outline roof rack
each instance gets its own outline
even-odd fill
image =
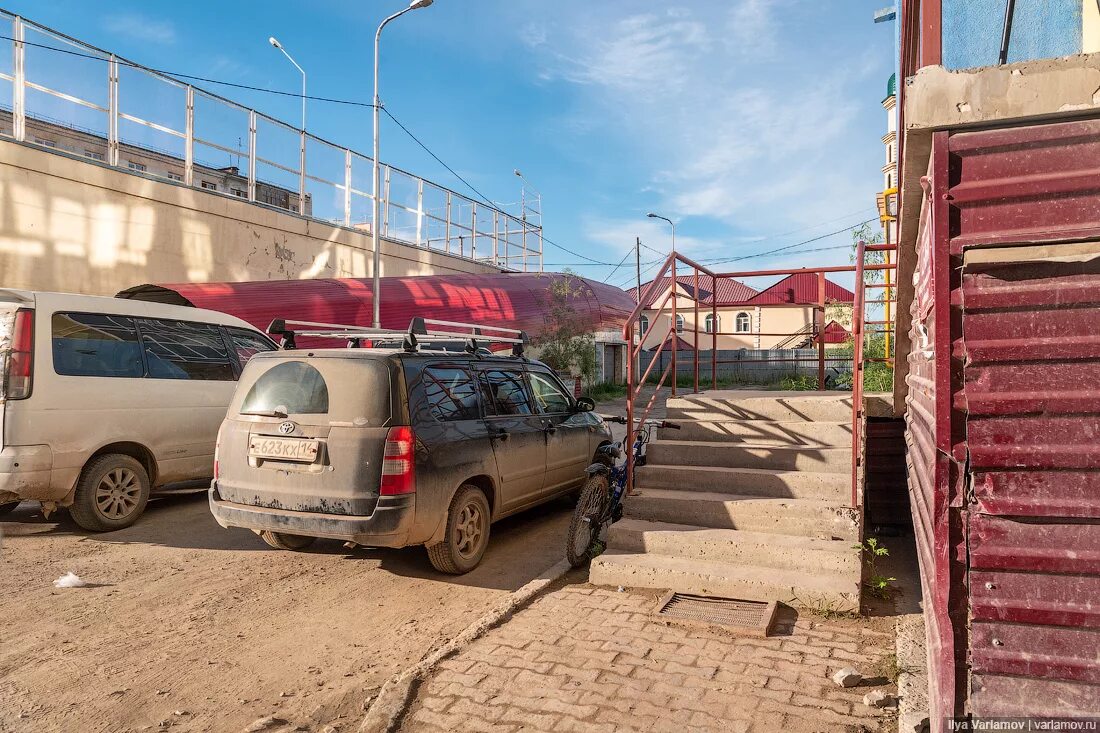
[[[400,337],[403,350],[407,352],[417,352],[420,340],[437,339],[465,340],[465,352],[479,354],[484,351],[483,343],[511,344],[513,356],[522,356],[529,339],[525,331],[496,326],[420,318],[412,318],[407,330],[390,329],[359,326],[276,319],[269,326],[266,332],[280,337],[280,348],[291,350],[296,348],[296,337],[345,339],[349,348],[360,348],[363,342],[396,337]]]

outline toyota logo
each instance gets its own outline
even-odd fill
[[[278,429],[281,434],[288,435],[295,431],[296,427],[294,423],[290,421],[285,422],[281,423]]]

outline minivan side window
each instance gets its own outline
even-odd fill
[[[541,413],[552,414],[570,413],[572,403],[568,395],[553,380],[549,375],[533,371],[529,373],[536,404]]]
[[[260,376],[250,389],[240,408],[240,414],[270,414],[277,410],[287,415],[302,414],[327,414],[329,410],[329,395],[326,382],[316,368],[302,361],[287,361],[276,365]]]
[[[480,419],[480,411],[476,386],[470,374],[466,370],[451,368],[431,367],[423,370],[424,389],[431,414],[441,422]]]
[[[495,415],[530,415],[532,412],[523,373],[518,371],[488,370],[481,374],[484,381],[483,386],[495,410]]]
[[[236,377],[231,359],[217,326],[199,323],[156,319],[140,319],[138,323],[148,365],[149,378],[213,381],[233,381]]]
[[[54,371],[59,375],[70,376],[114,377],[139,378],[144,374],[141,346],[135,322],[132,318],[115,315],[75,313],[54,313],[51,320]]]
[[[230,343],[235,351],[240,366],[242,369],[252,356],[259,353],[275,350],[275,346],[260,334],[242,328],[232,327],[225,327],[230,339]]]

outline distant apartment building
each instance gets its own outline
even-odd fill
[[[105,136],[66,125],[28,116],[26,120],[26,140],[40,146],[103,163],[107,160],[108,140]],[[185,160],[169,153],[120,141],[119,146],[119,164],[133,172],[180,183],[184,182]],[[235,164],[217,167],[196,162],[193,167],[194,186],[209,191],[248,199],[248,179]],[[256,180],[256,202],[299,214],[299,196],[298,191]],[[13,124],[11,110],[0,110],[0,135],[11,136]],[[303,215],[312,216],[312,197],[306,193]],[[240,155],[247,160],[247,150]]]

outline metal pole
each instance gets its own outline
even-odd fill
[[[699,331],[698,327],[699,323],[699,270],[695,267],[693,284],[694,290],[694,389],[694,393],[699,393]],[[712,323],[712,329],[715,324]]]
[[[248,175],[248,199],[251,203],[256,201],[256,162],[257,140],[257,113],[253,110],[249,110],[249,152]]]
[[[194,186],[194,180],[194,88],[188,84],[186,91],[185,145],[185,156],[184,183],[187,186]]]
[[[674,398],[677,393],[678,372],[677,369],[677,354],[678,350],[679,334],[677,330],[677,283],[675,250],[673,250],[671,266],[671,281],[672,293],[671,297],[672,307],[671,313],[673,337],[671,355],[671,363],[672,381],[671,394]]]
[[[712,389],[717,390],[717,345],[718,327],[719,323],[717,309],[717,277],[713,274],[711,275],[712,309],[712,314],[714,326],[712,334],[712,358],[711,362],[712,372]]]
[[[636,293],[636,298],[639,305],[641,304],[641,295],[642,297],[641,284],[640,249],[641,245],[640,241],[640,237],[636,237],[636,246],[635,250],[636,258],[636,282],[637,286]],[[641,367],[640,360],[640,355],[642,343],[644,342],[645,334],[640,327],[640,322],[643,312],[639,309],[639,339],[638,350],[636,356],[632,356],[631,361],[637,358],[637,364],[636,368],[640,371]],[[633,339],[631,339],[629,346],[632,350],[634,349]]]
[[[345,227],[351,227],[352,223],[352,184],[353,180],[352,171],[352,153],[350,149],[345,149],[345,170],[344,199]]]
[[[380,328],[380,275],[381,265],[379,235],[379,214],[380,210],[379,193],[379,114],[381,103],[379,95],[379,74],[380,42],[382,31],[387,24],[415,7],[410,6],[384,19],[377,29],[375,38],[373,80],[374,84],[373,105],[373,139],[372,184],[373,203],[372,220],[372,244],[373,252],[372,285],[373,328]]]
[[[12,20],[13,44],[13,136],[15,140],[20,142],[24,141],[26,136],[25,113],[25,60],[24,27],[23,18],[16,16]]]
[[[825,315],[826,281],[824,272],[818,272],[818,307],[815,314],[815,319],[818,325],[818,391],[825,391]]]
[[[118,91],[119,79],[118,66],[116,56],[111,54],[108,64],[108,82],[109,86],[108,105],[108,163],[113,166],[119,166],[119,133],[118,129],[119,99]]]

